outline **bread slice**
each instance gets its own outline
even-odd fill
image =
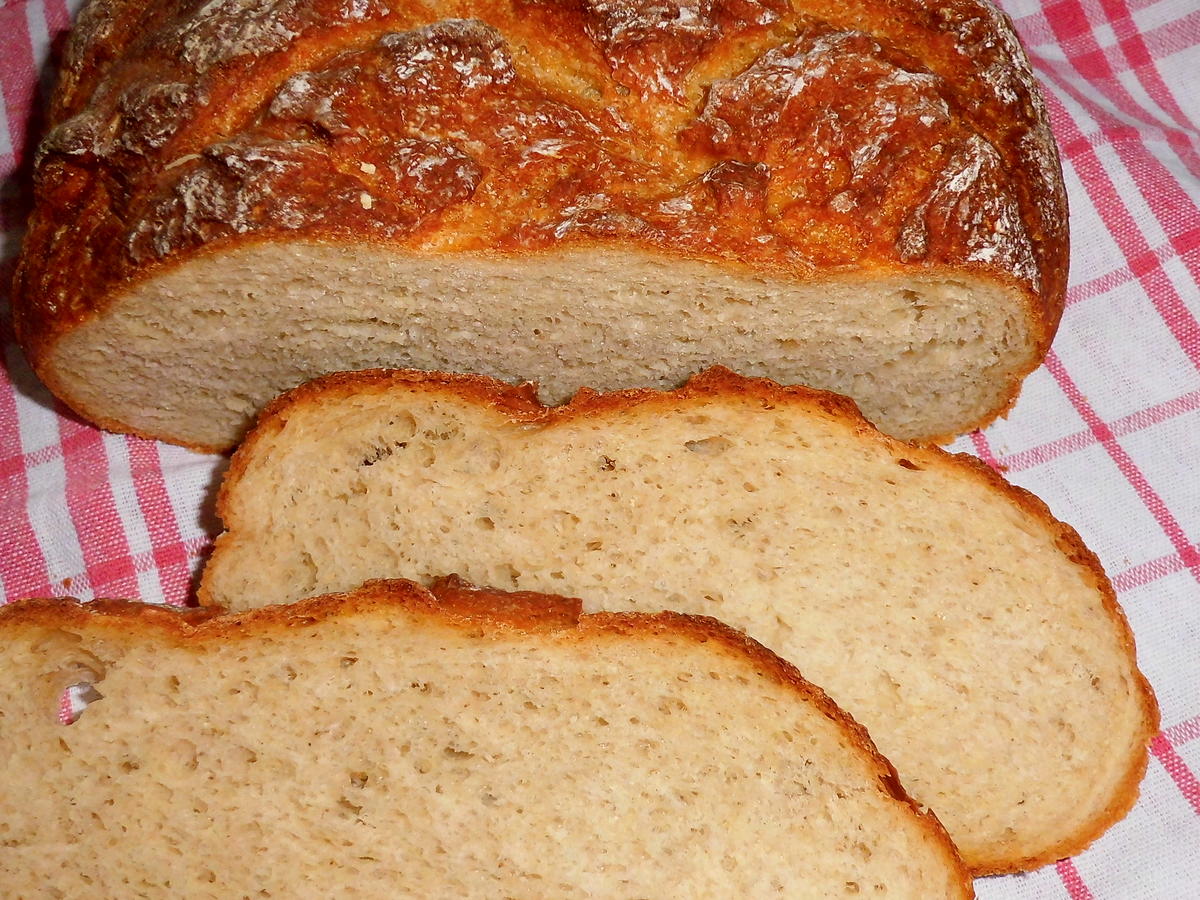
[[[201,579],[202,603],[283,603],[386,575],[422,580],[455,571],[476,583],[584,596],[591,610],[676,610],[719,617],[794,662],[867,728],[918,801],[934,808],[976,873],[1024,870],[1083,848],[1132,806],[1158,716],[1152,693],[1136,666],[1132,636],[1096,557],[1038,501],[974,459],[885,438],[840,397],[712,371],[671,392],[582,393],[566,407],[543,409],[528,391],[479,378],[382,371],[331,376],[294,391],[271,406],[233,460],[217,504],[226,528]]]
[[[35,369],[57,396],[98,424],[206,449],[230,448],[274,395],[324,372],[388,365],[540,380],[546,402],[565,400],[578,388],[672,387],[711,363],[851,394],[886,431],[923,439],[963,432],[1004,412],[1048,348],[1063,309],[1068,263],[1067,207],[1061,168],[1039,88],[1010,21],[990,0],[740,0],[732,2],[505,0],[304,0],[202,3],[179,0],[96,0],[86,5],[70,41],[36,168],[36,200],[12,291],[15,327]]]
[[[475,591],[457,583],[436,585],[432,594],[410,582],[374,583],[353,593],[235,616],[195,617],[123,602],[31,601],[0,611],[2,750],[9,774],[0,788],[0,893],[12,897],[597,897],[836,897],[961,898],[973,895],[968,875],[936,818],[917,810],[862,729],[782,659],[716,621],[664,613],[579,615],[579,601]],[[99,696],[69,728],[54,721],[56,691],[79,681],[90,682]]]

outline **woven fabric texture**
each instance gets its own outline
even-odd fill
[[[974,453],[1047,501],[1056,515],[1075,526],[1104,562],[1135,630],[1141,665],[1157,691],[1164,718],[1138,804],[1131,814],[1082,855],[1026,875],[980,879],[976,887],[981,898],[1179,899],[1200,897],[1200,441],[1200,2],[1187,0],[1001,0],[1023,37],[1046,92],[1054,130],[1062,151],[1071,207],[1072,271],[1066,311],[1051,353],[1007,419],[958,441],[953,449]],[[28,202],[29,165],[53,76],[52,59],[79,0],[11,0],[0,5],[0,389],[0,601],[51,595],[126,597],[183,605],[217,526],[211,507],[225,459],[97,430],[69,413],[36,380],[13,341],[6,296]],[[64,718],[79,698],[64,696]]]

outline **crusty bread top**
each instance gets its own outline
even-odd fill
[[[543,408],[529,390],[478,377],[387,371],[331,375],[287,394],[266,411],[233,460],[217,502],[226,527],[202,576],[201,601],[231,604],[278,602],[355,585],[368,576],[427,578],[455,570],[478,582],[579,594],[598,609],[676,610],[717,615],[801,666],[868,727],[920,801],[937,810],[976,874],[1028,869],[1082,849],[1132,807],[1158,720],[1153,693],[1137,668],[1132,635],[1097,558],[1035,498],[975,459],[888,438],[867,424],[844,398],[715,369],[675,391],[583,392],[564,407]],[[1061,758],[1044,750],[1062,744]]]
[[[508,595],[445,579],[426,590],[407,582],[373,582],[354,592],[236,615],[170,611],[119,601],[25,601],[0,610],[1,655],[26,674],[0,685],[6,724],[0,738],[10,764],[37,782],[8,780],[0,798],[6,830],[0,887],[39,885],[50,896],[74,895],[82,880],[105,897],[168,888],[190,897],[231,896],[260,887],[279,897],[353,888],[356,896],[620,895],[670,884],[690,896],[727,896],[740,886],[762,894],[771,877],[786,896],[832,896],[872,889],[910,898],[972,896],[969,878],[937,819],[914,805],[864,731],[786,662],[716,620],[665,613],[580,615],[579,601],[531,594]],[[43,682],[83,671],[100,687],[100,697],[69,730],[54,725]],[[726,805],[724,792],[696,792],[726,770],[728,797],[754,797],[755,806]],[[652,763],[624,754],[625,730]],[[423,758],[428,731],[440,752],[441,760]],[[725,714],[736,694],[750,713]],[[746,794],[740,786],[746,776],[765,785]],[[672,808],[671,820],[635,818],[660,812]],[[339,758],[315,757],[319,745]]]
[[[556,247],[631,245],[665,254],[751,266],[801,280],[827,273],[896,271],[908,267],[967,272],[1012,286],[1027,297],[1035,360],[1044,353],[1061,312],[1068,263],[1065,200],[1056,151],[1035,81],[1008,19],[986,0],[806,0],[792,8],[783,0],[563,1],[444,0],[424,6],[412,0],[288,0],[282,3],[91,0],[71,39],[37,173],[37,203],[17,276],[15,320],[35,368],[59,334],[108,307],[123,286],[191,253],[284,236],[387,243],[418,252],[528,253]]]

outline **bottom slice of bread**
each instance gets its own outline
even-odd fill
[[[235,616],[178,613],[121,602],[30,601],[0,611],[0,755],[8,767],[0,796],[0,893],[7,897],[565,897],[970,897],[967,872],[935,817],[917,810],[864,731],[787,663],[715,620],[670,614],[580,614],[579,602],[528,594],[505,595],[442,581],[431,592],[407,582],[375,582],[358,591]],[[93,701],[69,727],[56,722],[57,696],[72,684],[88,684]]]

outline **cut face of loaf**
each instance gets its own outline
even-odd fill
[[[241,248],[178,267],[123,294],[119,310],[85,323],[55,344],[51,367],[71,404],[113,427],[211,449],[230,447],[262,406],[279,393],[322,373],[385,366],[484,373],[512,382],[537,379],[546,402],[563,402],[579,388],[677,387],[689,375],[717,363],[734,363],[746,374],[817,385],[856,397],[870,417],[895,433],[929,438],[961,431],[1007,406],[1021,376],[1038,361],[1030,353],[1028,327],[1017,295],[986,280],[959,273],[826,278],[806,283],[707,262],[672,260],[655,253],[596,249],[509,259],[419,257],[385,248],[295,244]]]
[[[443,583],[430,592],[409,583],[377,583],[355,593],[234,617],[200,618],[111,601],[82,606],[66,601],[32,601],[0,611],[2,747],[8,773],[1,790],[0,890],[8,897],[364,897],[829,897],[964,898],[972,894],[965,870],[936,819],[916,809],[861,729],[785,662],[717,622],[668,614],[579,616],[578,600],[498,595]],[[55,722],[55,692],[85,676],[99,696],[71,726]]]
[[[482,373],[513,381],[538,380],[548,403],[589,388],[672,387],[711,364],[847,393],[886,431],[925,440],[960,433],[1003,412],[1047,349],[1061,312],[1067,267],[1066,209],[1060,167],[1037,86],[1009,21],[986,0],[817,0],[684,3],[670,16],[658,0],[564,3],[547,0],[302,0],[260,5],[96,0],[86,7],[72,37],[37,168],[37,201],[16,278],[13,317],[37,373],[62,399],[99,424],[201,448],[230,448],[269,398],[320,373],[385,365]]]
[[[239,607],[249,603],[284,603],[384,575],[427,580],[452,571],[479,583],[583,596],[590,610],[677,610],[720,617],[795,663],[868,729],[916,799],[936,812],[976,873],[1025,869],[1080,850],[1132,806],[1157,720],[1152,694],[1136,667],[1131,635],[1096,558],[1036,500],[972,459],[890,440],[869,427],[842,398],[713,370],[679,391],[581,395],[568,406],[545,410],[527,392],[485,379],[385,371],[332,376],[296,390],[271,406],[234,458],[217,504],[226,528],[202,577],[201,601]]]

